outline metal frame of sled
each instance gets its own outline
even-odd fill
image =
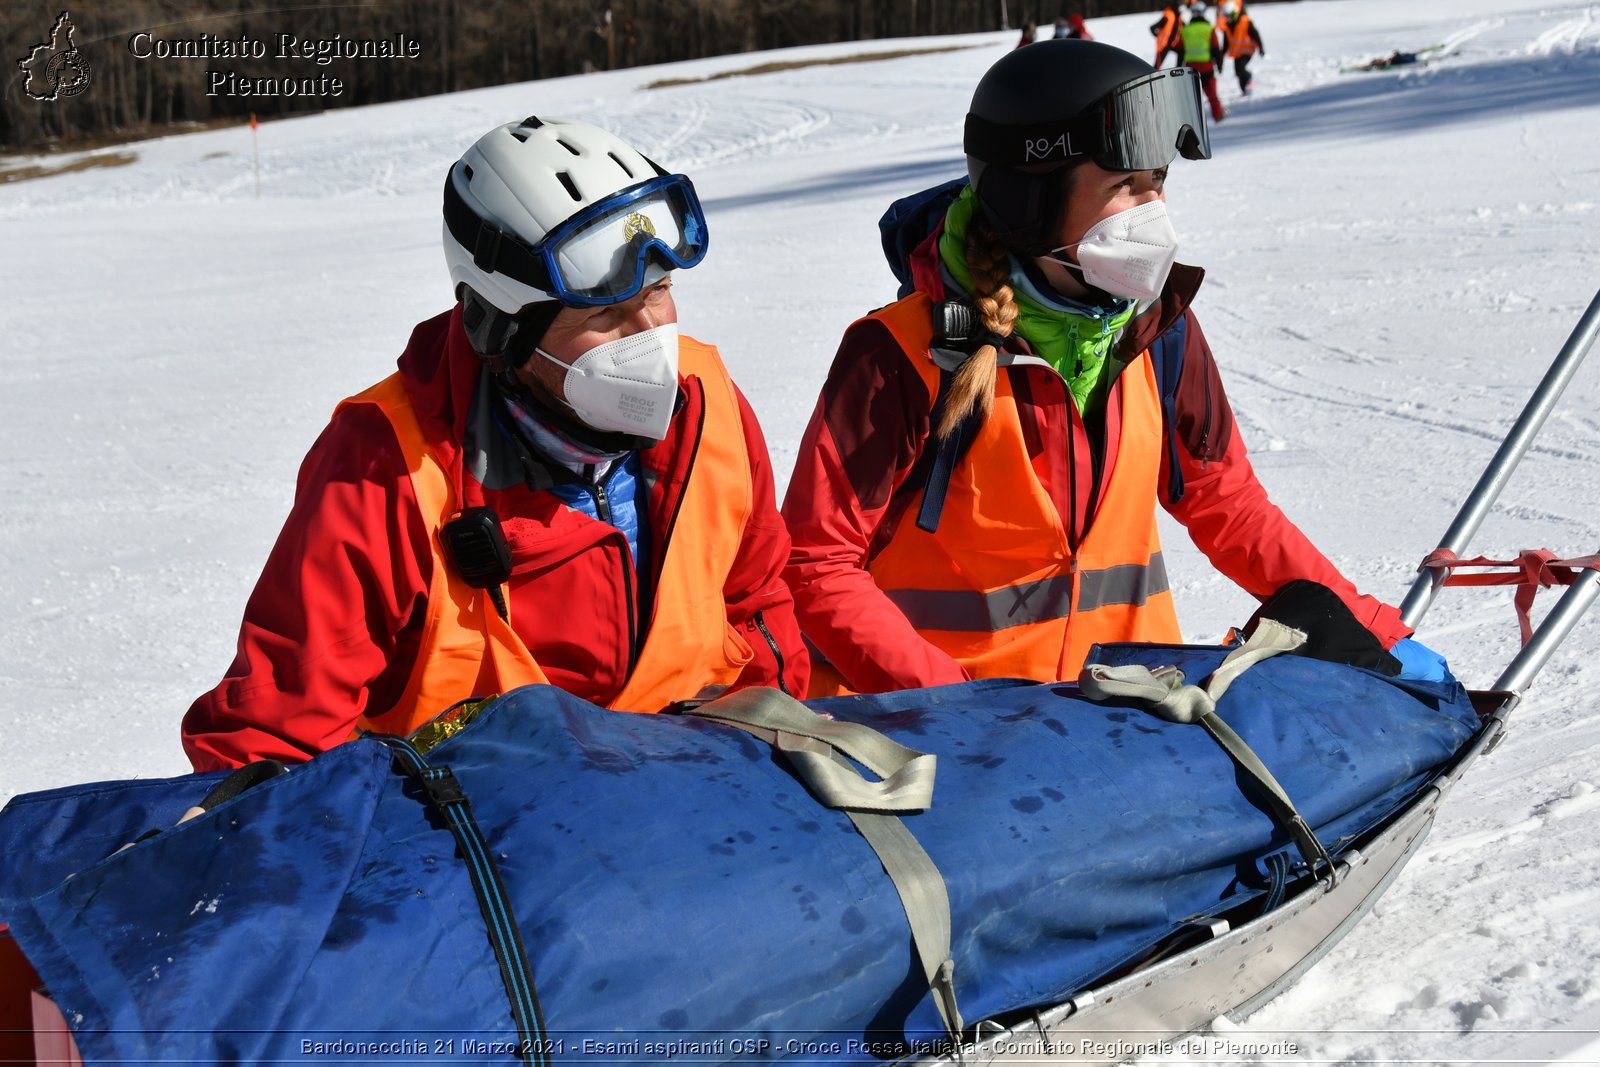
[[[1274,998],[1331,950],[1372,907],[1422,845],[1441,801],[1477,757],[1490,752],[1504,739],[1505,722],[1540,669],[1600,595],[1600,571],[1591,564],[1572,583],[1489,690],[1470,692],[1484,725],[1477,736],[1412,801],[1341,853],[1333,877],[1301,884],[1280,906],[1252,916],[1260,902],[1240,904],[1236,927],[1222,921],[1184,931],[1126,973],[1105,978],[1063,1002],[1019,1018],[978,1023],[969,1042],[946,1054],[906,1058],[902,1063],[923,1065],[1037,1062],[1112,1064],[1158,1051],[1223,1016],[1244,1017]],[[1600,292],[1596,294],[1431,556],[1463,552],[1600,333]],[[1402,606],[1403,619],[1415,627],[1447,579],[1448,568],[1429,567],[1425,560]]]
[[[1343,853],[1336,862],[1337,876],[1307,885],[1279,907],[1231,927],[1224,919],[1198,931],[1204,939],[1124,976],[1097,983],[1066,1001],[1007,1026],[980,1024],[974,1041],[956,1052],[908,1061],[920,1064],[997,1064],[1031,1062],[1116,1064],[1198,1031],[1221,1015],[1245,1016],[1276,996],[1325,955],[1362,918],[1420,849],[1442,799],[1476,757],[1493,749],[1503,736],[1505,717],[1517,699],[1513,692],[1472,692],[1474,703],[1486,721],[1478,736],[1415,799]]]

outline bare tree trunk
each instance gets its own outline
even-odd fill
[[[532,0],[532,23],[531,36],[532,58],[532,69],[531,76],[535,79],[546,77],[543,60],[543,38],[542,25],[543,21],[542,0]]]
[[[303,36],[384,39],[399,30],[423,44],[417,61],[336,63],[325,70],[350,87],[326,106],[343,107],[576,72],[603,64],[607,69],[793,45],[993,29],[1006,14],[1013,25],[1033,14],[1055,18],[1056,7],[1040,12],[1034,0],[471,0],[381,0],[377,4],[328,8],[300,5],[293,24]],[[255,0],[117,0],[115,14],[82,23],[78,42],[94,66],[89,90],[75,98],[43,103],[26,97],[13,70],[10,92],[0,95],[0,150],[33,146],[64,137],[208,118],[249,107],[269,116],[314,105],[310,98],[230,100],[205,97],[204,63],[133,59],[126,50],[127,36],[139,28],[158,27],[172,39],[207,32],[217,39],[235,39],[243,32],[265,40],[285,25]],[[49,33],[52,12],[14,1],[0,4],[0,40],[14,43],[7,63]],[[249,76],[304,76],[308,67],[272,60],[215,63]],[[1150,10],[1149,0],[1072,0],[1087,17]]]

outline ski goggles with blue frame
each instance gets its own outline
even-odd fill
[[[472,250],[475,266],[551,294],[564,305],[579,307],[603,306],[628,301],[671,269],[694,267],[703,259],[707,248],[707,226],[691,181],[684,175],[664,175],[631,186],[587,206],[553,228],[537,245],[531,245],[481,219],[461,198],[452,175],[446,180],[444,215],[452,236],[465,248]]]
[[[1210,159],[1209,136],[1202,108],[1199,75],[1188,67],[1154,72],[1118,86],[1093,106],[1068,120],[1028,124],[1000,124],[968,113],[964,132],[964,152],[993,165],[1016,168],[1069,164],[1085,158],[1110,171],[1156,170],[1168,166],[1178,153],[1189,159]]]

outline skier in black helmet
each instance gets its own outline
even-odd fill
[[[969,177],[900,201],[883,217],[884,246],[902,283],[901,300],[857,321],[846,332],[801,446],[783,508],[795,544],[787,574],[804,634],[815,649],[811,695],[927,686],[985,677],[1075,678],[1091,644],[1109,641],[1178,642],[1181,636],[1158,537],[1155,506],[1166,506],[1220,570],[1263,601],[1285,587],[1327,617],[1319,647],[1392,673],[1401,667],[1388,650],[1409,633],[1395,608],[1359,593],[1272,502],[1252,471],[1208,346],[1190,306],[1203,272],[1173,262],[1178,240],[1165,208],[1168,167],[1177,156],[1204,160],[1211,155],[1197,75],[1186,67],[1160,73],[1128,52],[1100,43],[1058,39],[1009,53],[980,80],[964,128]]]

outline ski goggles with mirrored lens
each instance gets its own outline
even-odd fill
[[[479,218],[462,200],[452,180],[446,180],[445,220],[456,240],[473,253],[475,266],[486,272],[496,272],[552,295],[564,305],[583,307],[608,305],[628,301],[671,269],[695,267],[707,250],[707,230],[702,210],[690,180],[682,175],[663,175],[624,189],[584,208],[553,228],[538,245],[530,246]]]
[[[1210,159],[1209,137],[1202,109],[1199,75],[1191,69],[1184,67],[1153,73],[1118,86],[1093,107],[1067,121],[1016,125],[996,123],[969,113],[965,122],[964,151],[990,164],[1011,167],[1069,164],[1086,158],[1111,171],[1155,170],[1167,166],[1178,153],[1189,159]]]

